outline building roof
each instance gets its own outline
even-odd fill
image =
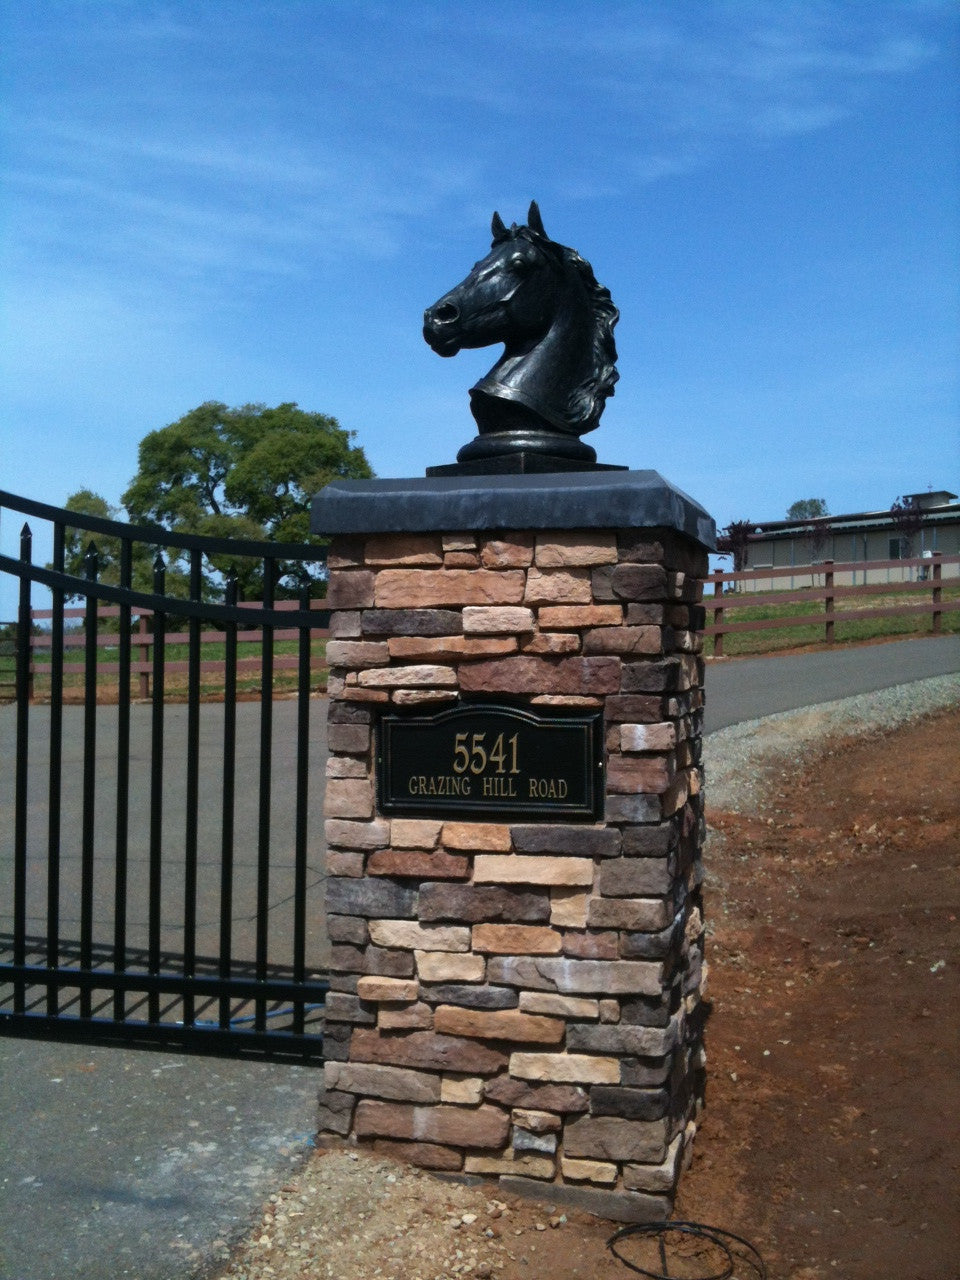
[[[907,503],[914,502],[924,509],[946,505],[952,500],[959,496],[948,491],[928,491],[919,493],[904,495],[904,499]]]
[[[790,519],[755,523],[751,540],[809,535],[811,528],[816,526],[828,531],[847,531],[857,529],[881,529],[885,527],[895,527],[890,508],[880,510],[832,515],[802,520]],[[925,524],[929,525],[945,521],[960,520],[960,504],[955,501],[958,495],[945,490],[903,496],[906,502],[915,501],[921,507]]]

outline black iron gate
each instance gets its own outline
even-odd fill
[[[72,513],[0,492],[0,520],[22,522],[18,554],[0,554],[0,573],[17,579],[17,624],[3,627],[0,654],[0,1034],[163,1045],[212,1052],[320,1060],[326,982],[322,970],[322,861],[310,772],[310,745],[322,731],[321,703],[311,696],[322,660],[323,601],[312,600],[324,553],[314,546],[192,537]],[[49,542],[50,561],[37,564],[32,544],[39,529]],[[238,582],[258,600],[239,600]]]

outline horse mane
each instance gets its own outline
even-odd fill
[[[592,368],[589,377],[571,391],[571,405],[577,421],[591,424],[583,430],[595,429],[603,411],[606,400],[612,394],[619,377],[616,367],[617,353],[613,330],[619,319],[619,311],[613,303],[609,290],[597,282],[591,265],[573,249],[563,248],[564,260],[577,270],[590,300],[593,321],[591,338]]]
[[[591,368],[587,377],[569,391],[567,411],[570,425],[582,433],[596,428],[608,397],[612,395],[620,374],[616,370],[617,353],[613,330],[619,319],[619,311],[612,301],[610,291],[598,283],[590,263],[575,250],[552,240],[539,227],[513,224],[509,229],[500,224],[501,231],[494,230],[494,244],[505,239],[525,239],[544,251],[560,265],[574,270],[578,275],[587,295],[592,323],[590,339]],[[535,212],[539,221],[539,210]]]

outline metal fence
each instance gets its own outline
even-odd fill
[[[84,516],[0,492],[0,515],[25,516],[18,556],[0,555],[0,573],[17,579],[18,604],[13,653],[15,700],[0,716],[0,1033],[78,1039],[144,1041],[218,1052],[320,1058],[326,980],[310,954],[307,893],[322,879],[316,836],[310,833],[311,645],[316,618],[306,572],[322,567],[324,552],[315,546],[193,537]],[[49,700],[42,708],[31,704],[33,597],[39,586],[49,591]],[[295,712],[280,744],[275,739],[276,634],[295,636]],[[82,600],[85,624],[78,652],[83,697],[78,707],[65,704],[68,600]],[[212,628],[223,643],[223,696],[213,714],[201,700],[202,647]],[[254,631],[259,639],[256,717],[238,699],[238,644]],[[135,705],[131,690],[137,640],[133,619],[150,617],[150,699]],[[116,702],[107,709],[97,698],[104,608],[108,609],[118,677]],[[169,635],[186,636],[185,702],[171,707],[165,697]],[[237,601],[237,564],[255,565],[263,599],[254,605]],[[54,556],[47,566],[33,563],[33,526],[47,521]],[[79,532],[90,537],[81,574],[67,572],[66,548]],[[97,538],[114,540],[113,582],[101,581]],[[292,798],[291,812],[277,813],[273,794],[279,761]],[[133,588],[133,568],[147,549],[152,559],[150,591]],[[167,568],[173,560],[184,565],[175,593],[167,587]],[[301,585],[297,600],[277,599],[293,579]]]

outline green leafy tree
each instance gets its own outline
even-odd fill
[[[309,503],[312,495],[336,477],[367,478],[373,475],[362,448],[352,443],[355,433],[342,428],[334,417],[300,410],[294,402],[271,408],[256,403],[233,409],[213,401],[204,403],[170,425],[148,433],[139,446],[139,470],[121,499],[132,520],[155,523],[173,531],[220,537],[321,543],[309,533]],[[247,598],[261,590],[258,566],[237,564],[239,590]],[[220,575],[227,571],[229,557],[215,557],[213,567]],[[208,590],[216,590],[216,584],[208,577]]]
[[[98,551],[99,580],[115,585],[120,581],[120,539],[107,536],[98,536],[85,529],[67,526],[64,535],[64,568],[67,573],[77,577],[84,577],[86,570],[86,554],[92,542]],[[117,520],[120,513],[102,497],[89,489],[82,489],[71,495],[64,506],[67,511],[108,520]]]
[[[99,534],[69,523],[65,526],[64,541],[64,571],[74,577],[85,578],[87,574],[87,554],[92,547],[97,552],[97,581],[118,586],[121,578],[121,556],[122,538],[106,534]],[[100,495],[89,489],[82,489],[69,496],[65,504],[65,510],[106,520],[120,520],[123,513]],[[132,546],[131,569],[131,585],[136,589],[147,591],[152,590],[152,565],[154,549],[140,542],[134,542]],[[83,597],[83,592],[66,593],[65,600],[76,601]],[[55,568],[51,562],[47,567]]]
[[[826,501],[822,498],[809,498],[794,502],[787,510],[786,517],[791,520],[812,520],[822,518],[829,515]]]

